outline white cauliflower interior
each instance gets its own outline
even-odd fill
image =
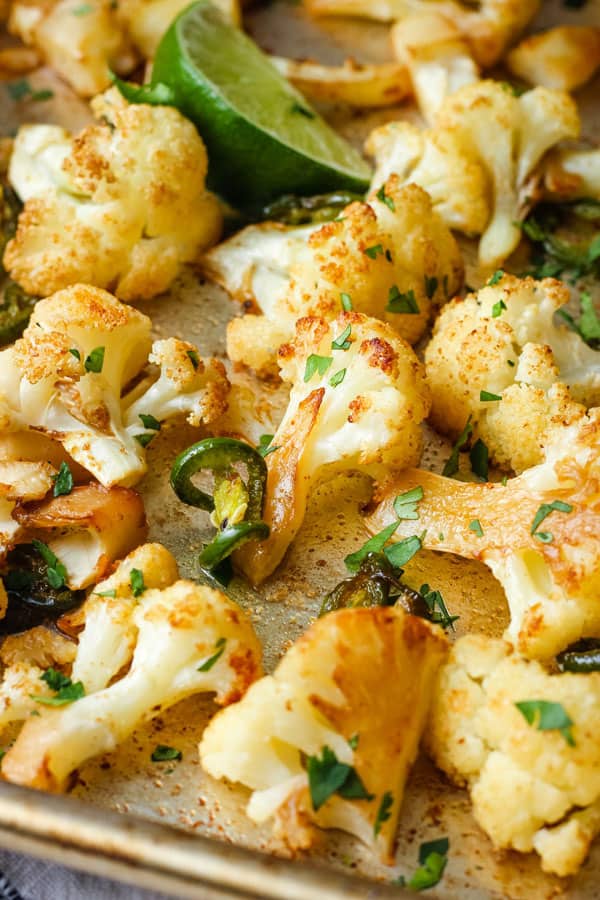
[[[343,313],[331,322],[314,317],[298,320],[295,339],[279,350],[282,379],[291,384],[289,405],[272,441],[273,451],[267,456],[268,475],[262,516],[272,530],[268,540],[246,544],[235,556],[237,563],[254,583],[259,583],[275,569],[302,524],[310,491],[319,482],[348,471],[361,471],[380,481],[418,460],[422,441],[420,424],[429,410],[430,399],[422,367],[411,347],[386,324],[358,313]]]
[[[555,279],[537,280],[504,275],[476,293],[453,301],[443,309],[435,324],[434,333],[425,353],[427,376],[432,392],[431,420],[437,429],[455,438],[461,433],[469,416],[475,435],[483,438],[495,463],[518,472],[542,462],[547,436],[555,423],[567,423],[582,415],[581,403],[592,407],[600,404],[600,353],[588,346],[579,335],[554,319],[554,312],[569,301],[569,288]],[[500,399],[481,400],[481,391]]]
[[[275,816],[276,833],[292,848],[309,846],[314,836],[310,824],[345,830],[379,851],[387,863],[393,860],[394,839],[406,778],[416,754],[430,699],[435,672],[445,655],[446,641],[440,629],[397,608],[378,607],[337,611],[318,620],[287,652],[274,672],[252,686],[240,703],[218,714],[205,731],[200,746],[201,765],[211,776],[241,783],[253,790],[246,813],[258,823]],[[363,783],[369,798],[351,800],[334,793],[315,811],[306,770],[306,757],[320,757],[327,747],[342,763],[352,767]],[[375,827],[384,796],[388,798],[388,817]],[[384,680],[389,689],[380,690]]]
[[[401,189],[397,177],[377,184],[367,203],[351,203],[337,220],[322,225],[288,228],[272,223],[249,227],[208,253],[205,259],[206,271],[240,301],[250,301],[263,316],[249,315],[233,320],[228,326],[228,354],[234,361],[243,362],[261,372],[273,367],[278,346],[293,336],[296,320],[302,316],[317,315],[331,319],[341,310],[341,295],[345,295],[354,310],[386,321],[407,341],[414,342],[423,334],[432,309],[441,304],[460,287],[463,271],[461,255],[452,235],[432,208],[428,196],[414,185]]]
[[[9,169],[9,181],[25,202],[15,237],[8,243],[3,262],[13,279],[32,295],[45,296],[80,281],[111,290],[124,301],[147,299],[167,290],[183,263],[197,261],[203,250],[219,238],[222,217],[216,198],[205,190],[207,159],[204,145],[194,126],[173,107],[157,107],[141,104],[128,105],[115,88],[93,100],[92,107],[101,123],[88,127],[74,139],[52,126],[25,125],[17,135]]]
[[[375,157],[376,169],[372,182],[373,188],[393,172],[399,176],[401,183],[417,183],[430,193],[434,207],[449,226],[470,233],[480,234],[479,261],[483,269],[492,269],[508,257],[520,241],[519,221],[530,202],[529,180],[546,153],[561,141],[579,137],[580,124],[576,105],[567,93],[538,87],[518,97],[499,82],[484,80],[462,87],[443,102],[432,129],[423,131],[407,123],[389,123],[374,131],[367,140],[366,151]]]
[[[86,285],[76,285],[38,302],[21,340],[0,353],[0,412],[5,430],[41,432],[60,442],[69,454],[105,486],[119,484],[128,486],[139,480],[146,470],[145,449],[163,420],[179,413],[186,413],[191,424],[213,421],[225,410],[228,385],[221,362],[213,359],[204,364],[193,345],[173,338],[151,344],[149,317],[123,304],[106,292]],[[160,367],[159,377],[136,387],[131,396],[121,395],[133,378],[141,373],[148,359]]]
[[[506,62],[512,73],[530,83],[536,85],[568,91],[576,90],[591,78],[600,65],[600,28],[591,26],[575,25],[557,27],[526,37],[508,54]]]
[[[548,674],[538,662],[529,662],[511,654],[504,642],[471,634],[456,641],[447,663],[439,671],[426,733],[426,745],[434,760],[457,784],[468,784],[475,818],[497,848],[512,848],[521,852],[537,851],[544,870],[563,876],[574,874],[586,858],[591,841],[600,828],[600,674]],[[527,721],[515,704],[533,700],[559,704],[573,724],[569,728],[572,744],[560,730],[542,730]]]
[[[72,671],[82,681],[86,696],[60,708],[40,707],[40,716],[28,719],[2,762],[2,775],[10,781],[55,791],[65,788],[72,773],[88,759],[100,753],[111,751],[143,721],[154,717],[183,698],[201,692],[214,692],[219,705],[237,701],[252,681],[261,674],[259,643],[243,611],[220,592],[189,581],[178,581],[175,562],[161,545],[151,545],[136,550],[108,581],[98,586],[90,601],[89,620],[84,606],[84,629]],[[103,591],[116,591],[116,597],[102,597],[107,609],[98,607]],[[120,678],[113,680],[119,663],[130,666]],[[134,568],[139,579],[130,578]],[[218,653],[211,666],[205,664]]]
[[[419,504],[419,529],[424,529],[423,546],[433,549],[483,561],[503,586],[510,611],[510,624],[504,636],[524,657],[548,659],[578,640],[600,635],[600,608],[597,588],[600,581],[600,557],[597,550],[600,531],[600,410],[596,408],[570,425],[556,424],[546,447],[544,461],[505,483],[465,483],[414,468],[401,474],[387,488],[379,506],[366,522],[371,533],[377,533],[397,519],[393,506],[396,496],[419,485],[425,494]],[[414,533],[414,522],[400,521],[391,540],[399,540]]]

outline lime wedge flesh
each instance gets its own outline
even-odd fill
[[[175,105],[195,123],[207,147],[209,158],[209,185],[238,207],[251,208],[285,194],[310,195],[340,189],[365,192],[371,175],[368,165],[350,145],[326,124],[307,102],[276,70],[252,40],[225,20],[220,12],[209,2],[202,0],[183,11],[163,37],[155,58],[152,81],[167,85],[172,92]]]

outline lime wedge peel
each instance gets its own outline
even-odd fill
[[[155,57],[151,87],[147,92],[150,102],[160,102],[160,95],[177,107],[195,123],[207,146],[209,158],[209,185],[237,207],[252,208],[264,204],[284,194],[311,195],[341,189],[364,192],[368,186],[371,173],[368,165],[346,141],[330,128],[299,92],[283,78],[250,38],[225,20],[222,14],[208,0],[202,0],[185,9],[172,24],[162,40]]]

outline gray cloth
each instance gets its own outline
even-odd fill
[[[0,851],[0,900],[176,900],[163,894],[140,890],[133,887],[87,874],[31,857]]]

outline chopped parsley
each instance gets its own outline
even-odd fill
[[[487,446],[481,439],[477,439],[470,451],[469,457],[473,473],[482,481],[488,481],[489,463],[489,452]]]
[[[177,761],[182,759],[182,752],[175,748],[167,745],[157,744],[151,755],[151,759],[153,762],[172,761]]]
[[[343,368],[333,375],[329,380],[329,384],[331,387],[335,387],[342,383],[345,377],[347,369]]]
[[[383,255],[384,252],[382,244],[378,244],[367,248],[364,250],[364,254],[368,256],[371,259],[376,259],[379,254]]]
[[[469,524],[469,530],[473,531],[477,536],[482,537],[484,533],[479,519],[473,519]]]
[[[259,443],[257,447],[258,452],[263,458],[267,456],[271,453],[279,449],[279,446],[272,446],[272,443],[274,436],[273,434],[262,434],[259,439]]]
[[[145,428],[157,431],[161,430],[161,424],[153,415],[149,414],[145,414],[141,413],[139,417],[142,423]]]
[[[215,652],[198,667],[197,671],[204,672],[210,671],[222,655],[225,649],[226,643],[226,638],[220,637],[215,644]]]
[[[343,310],[347,312],[352,311],[353,309],[352,301],[351,297],[348,293],[342,292],[340,295],[340,302]]]
[[[67,571],[65,567],[51,550],[48,545],[34,538],[31,543],[40,555],[46,564],[46,576],[48,583],[53,589],[57,590],[65,586],[67,577]]]
[[[344,562],[347,568],[351,572],[357,572],[361,564],[368,554],[381,552],[387,542],[398,528],[399,522],[394,522],[372,537],[357,551],[345,557]]]
[[[423,598],[428,608],[430,615],[430,620],[435,624],[439,624],[445,630],[449,628],[453,631],[455,630],[453,623],[461,617],[457,615],[453,616],[449,613],[442,595],[440,591],[431,589],[428,583],[420,586],[419,592]]]
[[[459,470],[459,454],[461,450],[467,443],[473,431],[473,426],[469,418],[465,426],[454,445],[450,455],[443,468],[442,475],[447,477],[451,477]]]
[[[198,352],[197,350],[192,349],[186,351],[187,356],[189,357],[195,370],[198,370],[200,363]]]
[[[502,399],[501,395],[496,394],[485,390],[480,390],[480,402],[490,402],[499,401]]]
[[[90,14],[93,10],[93,5],[86,3],[74,8],[71,12],[73,16],[81,17]]]
[[[80,351],[76,348],[71,348],[70,347],[69,352],[70,353],[79,361],[81,360],[81,355]]]
[[[348,740],[348,744],[352,750],[356,750],[358,746],[359,742],[359,734],[355,734],[350,738]]]
[[[73,477],[70,469],[67,463],[62,461],[58,473],[52,477],[54,482],[53,491],[53,496],[56,497],[69,494],[72,492],[74,485]]]
[[[343,350],[345,351],[349,349],[352,343],[349,339],[351,332],[351,325],[349,324],[340,335],[339,337],[333,340],[331,346],[333,350]]]
[[[156,436],[156,433],[148,432],[134,435],[135,440],[144,448],[146,448]]]
[[[498,268],[494,273],[488,281],[486,286],[494,286],[500,282],[504,276],[504,270]]]
[[[307,359],[304,377],[304,381],[305,383],[311,380],[315,373],[317,373],[321,376],[325,375],[325,374],[333,362],[333,357],[327,357],[314,354],[310,354]]]
[[[507,309],[506,304],[502,298],[493,304],[492,309],[492,317],[494,318],[498,317],[503,313],[501,312]]]
[[[368,793],[362,781],[353,767],[338,760],[333,750],[327,746],[322,747],[322,756],[307,756],[307,770],[311,800],[314,810],[318,811],[332,795],[337,794],[346,799],[362,799],[373,800],[373,795]]]
[[[117,594],[116,589],[111,589],[104,591],[94,591],[93,593],[98,596],[108,598],[116,598]]]
[[[425,275],[424,279],[425,287],[425,291],[427,298],[431,300],[435,294],[438,287],[438,281],[437,277],[433,276],[429,277],[430,276]]]
[[[449,838],[443,838],[421,844],[418,858],[420,866],[405,885],[416,892],[428,889],[438,884],[441,879],[447,863],[447,856],[449,848]]]
[[[574,507],[570,504],[560,500],[556,500],[549,503],[541,504],[536,513],[530,531],[531,534],[543,543],[550,543],[553,539],[553,535],[549,532],[542,532],[538,531],[540,524],[554,511],[566,513],[571,513]]]
[[[374,836],[378,835],[384,822],[390,819],[391,813],[391,809],[393,805],[393,795],[390,791],[386,791],[383,795],[377,812],[374,824]]]
[[[130,571],[130,585],[133,596],[136,598],[142,595],[146,589],[143,573],[140,569],[132,568]]]
[[[13,101],[29,100],[35,102],[40,102],[48,100],[54,96],[54,92],[48,89],[34,90],[27,79],[22,79],[6,84],[6,90]]]
[[[385,308],[388,312],[403,314],[418,314],[420,311],[414,292],[411,288],[407,293],[401,293],[395,284],[389,289],[388,301]]]
[[[572,316],[564,310],[560,309],[557,314],[566,321],[571,329],[577,333],[585,342],[591,346],[595,346],[600,343],[600,318],[597,313],[591,296],[588,292],[583,292],[580,298],[580,316],[577,323]]]
[[[410,490],[397,496],[394,501],[393,508],[398,519],[418,519],[419,515],[417,509],[417,504],[423,497],[423,489],[420,485]]]
[[[103,345],[92,350],[90,354],[86,358],[84,362],[84,367],[87,372],[96,373],[101,373],[103,368],[105,352],[105,348]]]
[[[562,704],[544,700],[527,700],[514,703],[528,723],[540,731],[557,730],[568,744],[573,747],[575,743],[571,730],[574,723],[567,713]]]
[[[388,560],[394,567],[401,568],[421,549],[422,545],[423,536],[412,535],[384,549],[384,553]]]
[[[73,683],[70,677],[66,676],[50,666],[39,678],[46,683],[51,690],[55,692],[55,697],[32,695],[32,699],[41,704],[51,706],[62,706],[73,702],[85,696],[85,689],[83,683],[80,681]]]
[[[381,188],[377,191],[376,196],[379,201],[383,203],[394,213],[396,208],[393,198],[387,195],[385,191],[385,184],[380,187]]]

